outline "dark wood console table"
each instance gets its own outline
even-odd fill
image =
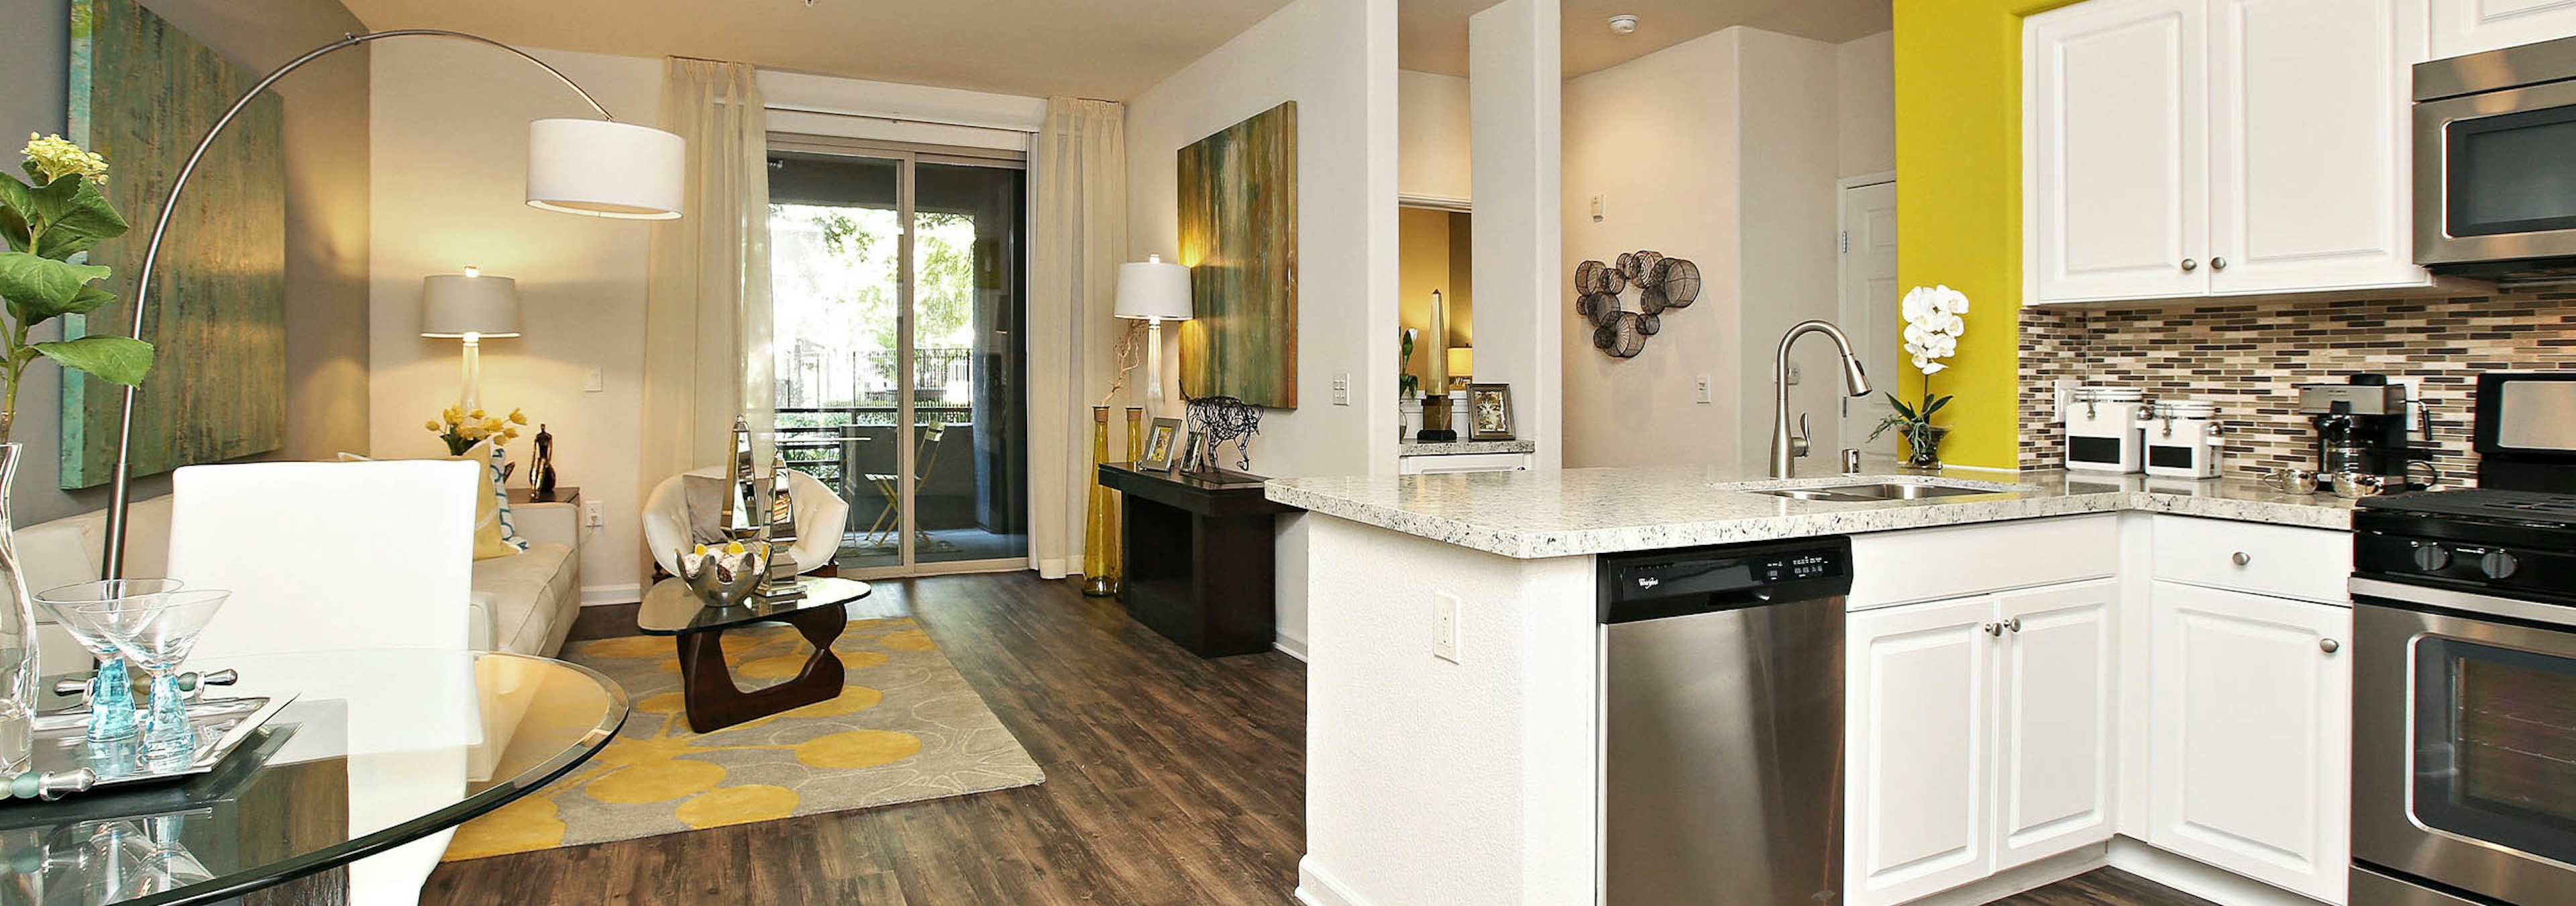
[[[1132,617],[1204,658],[1256,653],[1272,649],[1275,636],[1275,515],[1297,510],[1265,498],[1262,477],[1224,471],[1173,474],[1133,469],[1125,464],[1101,464],[1098,473],[1100,484],[1123,493],[1123,599]]]

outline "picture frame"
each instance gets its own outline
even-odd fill
[[[1473,383],[1468,387],[1469,429],[1469,441],[1506,441],[1515,439],[1509,384],[1499,383]]]
[[[1203,431],[1186,431],[1180,447],[1180,454],[1174,461],[1173,472],[1178,473],[1199,473],[1209,470],[1208,434]]]
[[[1138,471],[1155,471],[1170,472],[1179,449],[1183,425],[1180,419],[1156,417],[1148,430],[1145,446],[1132,465]]]

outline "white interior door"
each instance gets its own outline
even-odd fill
[[[2095,0],[2032,16],[2026,20],[2027,164],[2031,172],[2031,225],[2036,257],[2036,302],[2188,297],[2206,292],[2207,229],[2206,60],[2206,0]]]
[[[1896,388],[1901,337],[1898,319],[1896,185],[1892,180],[1845,187],[1841,201],[1838,323],[1851,338],[1877,393],[1864,398],[1842,398],[1842,446],[1890,456],[1899,454],[1897,434],[1890,432],[1873,441],[1864,440],[1890,410],[1883,393]]]
[[[2423,55],[2422,16],[2401,16],[2404,0],[2214,0],[2209,28],[2211,229],[2208,266],[2211,293],[2236,294],[2426,283],[2429,275],[2412,262],[2410,66]]]
[[[1846,906],[1884,906],[1901,903],[1985,877],[1993,868],[1988,829],[1993,737],[1995,631],[1992,597],[1977,597],[1857,612],[1848,616],[1846,744],[1850,766],[1847,782]]]

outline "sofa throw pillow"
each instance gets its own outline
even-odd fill
[[[483,560],[524,552],[529,544],[515,532],[506,488],[503,482],[502,466],[506,461],[506,452],[488,441],[480,442],[462,454],[437,458],[475,462],[483,466],[486,480],[483,491],[477,496],[474,559]],[[373,461],[372,457],[343,452],[339,456],[342,461]]]

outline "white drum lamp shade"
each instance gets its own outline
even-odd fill
[[[428,276],[424,281],[421,336],[459,339],[470,335],[482,337],[515,337],[521,333],[520,303],[513,278],[484,275],[470,269],[465,273]]]
[[[1117,317],[1155,321],[1168,320],[1188,320],[1194,317],[1190,269],[1182,265],[1162,262],[1159,255],[1152,255],[1147,262],[1122,263],[1117,286],[1114,312]]]
[[[684,179],[685,140],[670,132],[605,119],[537,119],[530,124],[526,201],[531,206],[559,212],[620,219],[672,219],[681,216]]]

